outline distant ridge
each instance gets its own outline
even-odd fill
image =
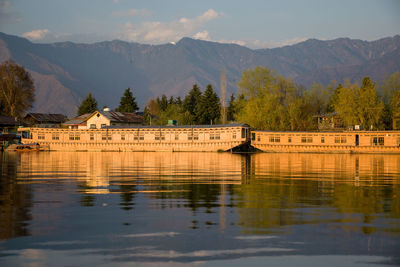
[[[149,97],[158,96],[162,94],[178,96],[184,96],[196,82],[203,90],[209,82],[218,92],[220,72],[224,68],[227,73],[227,94],[236,93],[237,89],[236,83],[240,80],[242,71],[260,65],[269,67],[278,73],[308,87],[315,82],[327,84],[334,80],[341,82],[346,78],[357,81],[367,75],[379,82],[392,73],[400,70],[400,36],[389,37],[370,42],[345,38],[325,41],[310,39],[294,45],[277,48],[253,50],[236,44],[227,44],[184,38],[175,44],[149,45],[114,40],[90,44],[78,44],[70,42],[47,44],[37,44],[20,37],[0,33],[0,62],[10,59],[22,65],[32,73],[37,88],[35,105],[33,111],[39,112],[63,113],[71,116],[76,115],[77,105],[91,91],[101,106],[106,105],[112,108],[117,106],[120,98],[126,88],[130,87],[142,108]]]

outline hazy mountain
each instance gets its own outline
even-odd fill
[[[125,89],[130,87],[142,108],[149,97],[163,95],[184,96],[192,87],[195,82],[204,90],[207,84],[211,83],[215,89],[219,90],[219,79],[221,70],[226,68],[228,81],[228,93],[236,93],[237,89],[236,83],[240,80],[242,71],[260,65],[269,67],[284,76],[293,78],[297,82],[309,87],[314,82],[326,84],[333,80],[341,81],[345,78],[358,80],[367,75],[375,80],[380,81],[393,72],[400,70],[400,36],[369,42],[344,38],[327,41],[311,39],[295,45],[272,49],[264,49],[254,50],[234,44],[225,44],[184,38],[175,44],[149,45],[119,41],[112,41],[90,44],[78,44],[69,42],[49,44],[40,44],[32,43],[23,38],[0,33],[0,61],[11,59],[22,65],[32,73],[37,89],[34,111],[43,112],[60,112],[71,116],[76,114],[77,107],[82,99],[91,91],[99,103],[99,107],[106,105],[112,108],[116,107]]]

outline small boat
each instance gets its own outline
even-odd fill
[[[40,145],[39,143],[30,143],[28,144],[13,144],[6,148],[8,149],[5,150],[12,151],[18,151],[22,152],[29,151],[40,151],[47,150],[49,149],[45,147]]]

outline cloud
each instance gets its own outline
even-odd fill
[[[150,15],[150,13],[148,10],[144,9],[139,9],[141,10],[135,9],[129,9],[131,10],[126,10],[116,11],[112,12],[111,15],[113,17],[121,17],[136,16],[140,16],[145,17]]]
[[[199,16],[192,18],[183,17],[177,20],[169,22],[151,21],[144,22],[139,25],[135,25],[129,22],[124,25],[122,30],[119,34],[118,38],[129,41],[152,43],[154,44],[159,43],[165,43],[179,40],[186,36],[192,36],[196,31],[198,29],[208,22],[222,16],[222,13],[219,13],[212,9],[209,9]]]
[[[195,39],[207,40],[207,41],[211,40],[211,38],[208,31],[204,30],[205,31],[198,32],[192,37]]]
[[[46,37],[51,34],[49,30],[47,29],[40,29],[38,30],[34,30],[30,32],[24,32],[22,36],[33,41],[43,40]]]

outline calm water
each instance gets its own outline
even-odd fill
[[[0,266],[153,266],[164,265],[173,266],[188,265],[211,266],[375,266],[400,265],[400,155],[292,154],[258,154],[247,156],[222,153],[149,153],[32,152],[28,153],[1,153],[0,179]]]

